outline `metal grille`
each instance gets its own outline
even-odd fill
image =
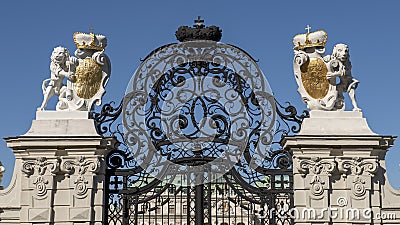
[[[303,118],[308,116],[307,111],[298,116],[296,110],[292,105],[282,106],[270,95],[264,95],[271,109],[275,110],[271,127],[272,134],[268,137],[260,126],[264,114],[272,113],[261,110],[260,102],[246,80],[242,78],[236,70],[215,62],[188,61],[172,67],[158,77],[145,99],[138,100],[138,92],[130,91],[116,108],[112,103],[104,105],[101,112],[93,115],[99,132],[115,143],[114,148],[106,157],[107,165],[105,187],[105,200],[108,206],[104,211],[106,224],[117,225],[248,225],[255,224],[288,225],[293,223],[287,211],[293,206],[293,197],[292,186],[293,182],[291,154],[280,147],[279,142],[283,136],[298,131]],[[230,141],[234,123],[225,105],[206,94],[195,96],[180,106],[179,116],[172,120],[171,124],[177,124],[185,140],[182,145],[174,144],[168,132],[162,129],[162,107],[168,97],[165,93],[176,87],[180,87],[191,79],[196,84],[207,78],[211,77],[213,85],[219,87],[221,80],[238,94],[233,100],[244,102],[244,110],[249,114],[247,128],[251,130],[244,144]],[[132,128],[123,130],[122,122],[131,121],[127,117],[137,105],[137,101],[142,102],[147,133],[156,153],[147,152],[144,160],[137,137],[138,133]],[[218,173],[213,172],[213,167],[208,164],[225,153],[230,145],[241,147],[236,161],[221,174],[221,168]],[[178,166],[169,166],[160,158],[153,170],[159,170],[156,176],[137,161],[144,161],[155,154],[159,154]],[[212,118],[212,126],[217,133],[209,136],[200,130],[201,118]],[[199,170],[188,172],[179,171],[179,166],[203,166]],[[247,53],[237,48],[236,52],[242,60],[243,55],[254,61]],[[196,144],[199,139],[208,144],[195,146],[188,150],[188,144]],[[267,147],[260,149],[255,145],[262,142],[268,143]],[[152,52],[155,56],[162,48]],[[234,62],[241,61],[237,57]],[[152,59],[149,55],[146,60]]]

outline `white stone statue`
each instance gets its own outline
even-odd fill
[[[351,64],[349,58],[349,53],[347,45],[341,44],[336,45],[332,54],[324,57],[325,49],[325,45],[327,41],[327,36],[326,32],[321,30],[314,32],[310,32],[310,28],[308,25],[306,34],[301,34],[297,35],[293,38],[294,50],[294,60],[293,64],[296,81],[299,87],[298,91],[302,97],[303,102],[307,104],[307,108],[311,110],[318,110],[331,111],[344,110],[344,99],[343,92],[348,92],[353,104],[354,111],[361,111],[357,105],[355,97],[355,90],[359,82],[351,76]],[[338,84],[335,78],[340,77],[340,81]]]
[[[102,97],[105,92],[105,87],[108,81],[111,71],[111,65],[108,56],[103,52],[107,44],[107,39],[105,36],[91,33],[87,34],[78,32],[73,35],[77,49],[74,57],[69,56],[68,49],[61,47],[55,48],[52,55],[52,60],[50,68],[51,72],[51,78],[44,81],[42,87],[44,95],[44,99],[41,106],[37,110],[44,110],[49,99],[55,94],[59,96],[56,111],[91,111],[93,104],[100,105]],[[67,84],[63,84],[64,78],[67,78]]]
[[[63,83],[64,78],[73,81],[74,77],[75,68],[77,63],[77,59],[75,57],[71,57],[67,48],[59,46],[53,49],[53,51],[50,58],[51,60],[50,66],[51,78],[44,80],[42,84],[42,89],[44,97],[41,105],[37,110],[43,110],[47,105],[48,100],[55,94],[59,96],[66,91],[66,87]]]
[[[2,184],[1,186],[3,174],[5,172],[5,168],[0,161],[0,190],[3,189]]]
[[[353,107],[353,111],[361,111],[357,104],[356,100],[355,89],[357,88],[359,81],[352,77],[351,70],[352,66],[351,66],[349,50],[348,46],[344,44],[338,44],[334,46],[332,54],[325,57],[326,61],[330,61],[339,60],[335,63],[337,68],[333,71],[328,73],[327,76],[328,79],[336,79],[336,77],[340,77],[340,82],[337,86],[338,92],[338,100],[341,101],[342,108],[340,109],[344,110],[345,106],[343,93],[346,92],[348,93],[352,103]]]

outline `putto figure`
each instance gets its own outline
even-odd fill
[[[108,56],[103,52],[107,44],[107,38],[102,35],[90,33],[89,34],[78,32],[73,35],[77,49],[75,52],[75,57],[71,57],[67,49],[63,47],[58,47],[52,52],[50,69],[52,78],[44,80],[42,87],[44,96],[44,100],[38,110],[44,110],[49,99],[55,94],[59,96],[56,111],[91,111],[94,104],[100,105],[102,97],[105,92],[105,87],[108,81],[111,71],[111,65]],[[64,78],[67,78],[67,84],[63,83]]]
[[[359,82],[351,76],[351,64],[349,58],[350,57],[347,45],[341,44],[336,45],[332,55],[324,56],[326,43],[328,38],[326,32],[321,30],[313,32],[310,32],[311,27],[306,27],[307,33],[297,35],[293,38],[294,50],[294,60],[293,64],[296,81],[299,87],[298,91],[302,97],[303,102],[307,104],[307,108],[311,110],[320,110],[331,111],[344,110],[345,108],[343,92],[348,92],[353,105],[353,111],[361,111],[357,105],[355,97],[355,90]],[[335,81],[338,76],[340,78],[340,82]]]

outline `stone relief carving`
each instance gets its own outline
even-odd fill
[[[358,157],[354,157],[351,159],[338,159],[338,168],[341,173],[343,178],[345,178],[349,175],[354,175],[352,183],[352,192],[354,196],[358,198],[362,198],[366,193],[366,185],[365,187],[366,181],[362,177],[362,175],[368,175],[373,177],[376,173],[378,169],[378,164],[377,159],[365,159]]]
[[[357,197],[361,197],[365,195],[366,193],[365,181],[359,176],[356,176],[353,181],[352,184],[353,182],[352,190],[353,194]]]
[[[53,176],[65,174],[68,177],[75,174],[77,177],[74,182],[74,188],[76,196],[80,198],[83,198],[87,196],[88,187],[87,186],[89,182],[86,179],[84,175],[88,172],[97,173],[100,168],[100,160],[97,158],[93,158],[89,159],[83,156],[81,156],[77,158],[68,158],[58,157],[54,159],[49,160],[44,157],[40,157],[35,160],[28,159],[23,163],[22,167],[22,171],[25,175],[27,177],[35,176],[33,180],[33,184],[35,185],[35,189],[36,197],[39,199],[45,198],[47,193],[47,186],[49,182],[44,175],[49,175]]]
[[[331,175],[335,168],[336,168],[336,164],[334,160],[322,159],[318,157],[314,157],[312,158],[299,158],[298,169],[300,173],[304,176],[308,174],[308,173],[318,175],[323,174],[327,175]]]
[[[310,188],[311,193],[315,196],[319,196],[323,194],[325,189],[324,188],[325,181],[322,180],[320,175],[326,175],[331,176],[334,172],[336,167],[340,175],[345,179],[347,176],[352,175],[353,179],[351,188],[353,195],[357,198],[361,198],[365,195],[367,190],[365,185],[366,183],[364,175],[370,176],[374,176],[378,169],[378,162],[376,158],[371,158],[367,159],[358,157],[348,158],[342,158],[322,159],[318,157],[310,158],[305,158],[299,157],[297,162],[297,168],[300,174],[304,177],[307,175],[311,175],[312,177],[310,181],[311,189]]]
[[[27,160],[23,163],[22,168],[22,172],[26,175],[24,176],[29,177],[32,175],[36,175],[43,176],[48,170],[50,174],[56,174],[57,171],[59,171],[59,164],[60,162],[58,158],[54,160],[49,160],[45,157],[38,157],[37,159],[33,160]]]
[[[89,182],[86,179],[84,175],[85,175],[87,171],[95,173],[99,171],[100,167],[100,161],[98,158],[92,159],[88,159],[83,156],[78,157],[80,158],[72,159],[63,159],[62,167],[61,170],[68,176],[75,173],[76,172],[77,177],[75,181],[74,180],[75,188],[74,186],[75,193],[78,198],[83,198],[87,196],[88,187],[87,186]]]
[[[323,194],[324,192],[324,186],[325,182],[322,180],[321,180],[320,176],[316,175],[314,175],[310,182],[311,186],[311,193],[316,196],[319,196]]]
[[[83,198],[87,196],[88,189],[87,185],[89,182],[82,176],[78,176],[78,177],[74,182],[75,186],[74,191],[75,189],[75,193],[78,198]]]
[[[320,175],[326,175],[331,176],[336,167],[336,164],[334,160],[324,159],[322,159],[318,157],[315,157],[311,158],[299,158],[298,169],[299,171],[302,175],[304,177],[308,174],[314,175],[313,176],[309,183],[311,186],[310,192],[311,190],[312,195],[317,196],[321,196],[324,192],[325,188],[324,187],[325,182],[321,179]]]
[[[345,177],[350,174],[353,175],[361,175],[365,173],[367,173],[372,176],[377,172],[378,166],[377,159],[364,159],[359,157],[355,157],[351,159],[338,159],[338,168],[341,173],[342,171],[342,176]]]
[[[35,191],[36,195],[39,199],[44,198],[46,197],[47,191],[47,184],[50,182],[42,176],[37,176],[33,182],[33,183],[35,186]]]
[[[361,111],[357,105],[355,95],[355,89],[357,88],[359,81],[353,78],[351,74],[351,65],[348,45],[342,44],[335,45],[332,55],[324,56],[327,39],[327,33],[322,30],[310,32],[311,27],[307,26],[307,34],[301,34],[297,35],[293,38],[294,50],[294,60],[293,65],[296,81],[299,87],[298,90],[304,103],[307,104],[307,108],[311,110],[322,110],[329,111],[344,110],[345,106],[343,93],[348,92],[353,105],[353,111]],[[340,77],[340,81],[338,84],[335,78]]]
[[[49,160],[45,157],[40,157],[35,160],[28,160],[23,163],[22,167],[22,171],[25,175],[28,178],[33,175],[37,176],[33,179],[33,183],[35,186],[35,194],[38,199],[42,199],[46,197],[47,191],[47,186],[49,182],[44,176],[47,171],[49,175],[55,176],[59,170],[60,160],[58,159],[53,160]]]
[[[60,46],[55,48],[51,56],[51,65],[50,63],[51,78],[44,80],[42,86],[44,98],[42,103],[38,110],[44,110],[47,105],[48,100],[54,95],[58,95],[58,102],[56,106],[56,111],[91,111],[93,104],[100,105],[103,94],[104,95],[106,86],[111,72],[111,64],[109,58],[103,51],[107,45],[107,39],[105,36],[91,33],[89,34],[78,32],[73,35],[77,50],[74,52],[76,57],[70,56],[68,49]],[[62,82],[66,78],[66,85]]]
[[[94,172],[98,172],[98,171],[100,167],[100,160],[97,158],[93,159],[89,159],[83,156],[79,156],[79,157],[74,159],[70,159],[62,158],[63,163],[62,164],[61,171],[65,172],[68,175],[74,174],[76,170],[78,175],[84,175],[87,171]]]

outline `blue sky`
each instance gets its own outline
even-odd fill
[[[204,18],[206,25],[219,25],[223,31],[222,42],[236,45],[250,53],[255,59],[259,59],[259,65],[266,76],[277,99],[281,102],[289,101],[300,110],[305,109],[305,105],[301,103],[293,73],[292,62],[293,55],[292,36],[305,32],[304,28],[309,24],[313,30],[322,29],[328,33],[327,53],[331,53],[333,45],[343,42],[349,45],[353,67],[352,74],[361,82],[357,91],[358,102],[373,131],[383,135],[400,135],[400,120],[396,117],[400,109],[398,88],[400,81],[400,75],[398,71],[400,46],[399,42],[400,32],[400,1],[308,1],[302,2],[284,1],[147,1],[21,1],[2,1],[0,8],[1,46],[0,60],[1,70],[0,94],[2,98],[0,124],[0,137],[16,136],[24,134],[29,128],[36,111],[42,100],[41,81],[49,77],[49,58],[53,48],[60,45],[67,47],[72,53],[75,49],[72,36],[75,31],[88,32],[91,26],[95,28],[95,32],[107,35],[109,42],[106,52],[112,61],[112,72],[104,102],[120,100],[133,73],[145,56],[154,49],[162,45],[176,41],[174,34],[179,25],[192,25],[195,18],[200,15]],[[396,188],[400,188],[400,182],[397,178],[400,174],[400,146],[397,141],[387,154],[387,164],[390,183]],[[7,186],[11,178],[14,161],[12,151],[6,147],[5,141],[0,141],[0,160],[5,166],[7,171],[3,179],[3,185]],[[48,105],[54,107],[54,101]]]

